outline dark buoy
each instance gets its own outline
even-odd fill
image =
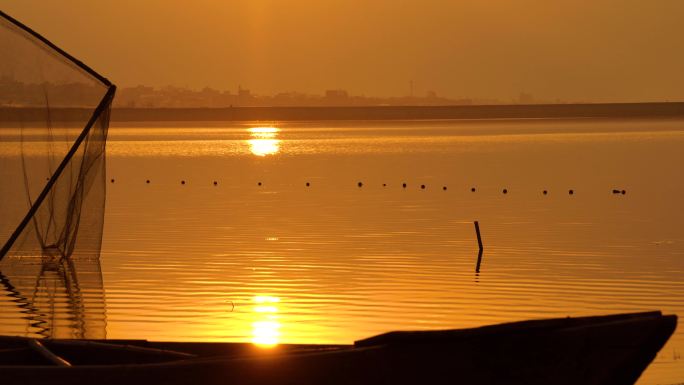
[[[216,182],[215,180],[213,183],[214,186],[217,186],[218,184],[217,180]]]
[[[185,180],[182,180],[181,183],[183,185],[187,184],[186,183]]]
[[[359,188],[363,186],[363,183],[362,182],[358,182],[357,185]]]
[[[111,183],[114,183],[115,181],[116,180],[112,178],[111,181]]]
[[[146,184],[150,184],[150,180],[148,180],[150,179],[146,180]]]
[[[574,194],[574,190],[570,189],[568,192],[569,195],[573,195]]]
[[[258,186],[262,186],[262,182],[258,182],[257,186],[258,184]]]
[[[547,190],[543,190],[543,194],[546,195],[548,194],[548,191]]]
[[[408,187],[407,186],[407,183],[403,183],[402,186],[404,188]]]
[[[383,183],[383,187],[386,187],[387,186],[386,183]]]
[[[421,189],[425,189],[427,187],[424,185],[425,184],[421,185]]]
[[[310,183],[308,182],[307,181],[305,185],[308,187],[310,186]]]
[[[622,190],[621,193],[623,195],[627,194],[626,193],[626,190]]]
[[[474,188],[473,186],[471,189],[471,192],[475,192],[476,190],[475,186]]]
[[[507,194],[508,192],[509,191],[505,188],[502,190],[503,194]]]
[[[443,186],[442,190],[443,189],[445,192],[447,190],[447,186]]]

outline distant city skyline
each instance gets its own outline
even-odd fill
[[[369,95],[355,95],[344,89],[328,89],[316,94],[295,91],[272,94],[261,94],[253,93],[250,89],[240,86],[233,90],[221,90],[209,87],[205,87],[199,90],[173,86],[155,87],[139,85],[135,87],[124,87],[119,89],[114,103],[115,107],[218,107],[241,106],[341,106],[394,105],[460,105],[483,104],[500,104],[501,101],[494,99],[471,99],[467,98],[455,99],[439,96],[435,91],[429,91],[422,95],[402,95],[391,97],[381,97]],[[532,98],[528,94],[521,94],[521,101],[523,97]]]
[[[494,98],[474,98],[470,97],[456,98],[441,95],[431,89],[422,94],[410,94],[386,96],[355,94],[345,89],[327,89],[312,93],[296,91],[282,92],[272,94],[255,92],[239,84],[235,89],[221,89],[209,87],[198,89],[168,85],[161,87],[139,85],[134,87],[120,87],[114,102],[114,107],[218,107],[241,106],[366,106],[389,105],[402,106],[417,105],[494,105],[517,104],[572,104],[595,103],[619,103],[624,101],[616,100],[595,101],[584,99],[541,98],[529,92],[522,91],[513,97],[504,99]],[[678,100],[640,100],[631,102],[682,102],[684,98]]]
[[[385,97],[370,95],[356,95],[344,89],[329,89],[316,93],[309,93],[294,91],[271,94],[255,93],[247,88],[240,86],[232,90],[222,90],[210,87],[194,89],[169,85],[161,87],[139,85],[134,87],[118,87],[113,104],[114,108],[186,108],[214,108],[258,106],[262,107],[321,106],[424,106],[539,104],[572,104],[595,103],[587,100],[541,99],[530,93],[521,92],[514,98],[507,99],[485,98],[449,98],[430,90],[421,95],[411,92],[410,94]],[[52,106],[89,105],[97,91],[91,84],[75,83],[67,81],[49,82],[22,81],[9,76],[0,77],[0,107],[44,106],[44,98],[29,97],[37,95],[50,95]],[[663,102],[655,100],[641,102]]]

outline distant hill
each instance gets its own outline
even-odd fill
[[[112,120],[117,122],[136,121],[249,121],[254,120],[277,121],[349,120],[401,120],[486,119],[565,118],[644,118],[651,117],[674,118],[684,118],[684,103],[634,103],[612,104],[581,104],[517,105],[431,106],[385,106],[351,107],[244,107],[222,108],[154,108],[147,109],[127,108],[119,108],[112,111]]]
[[[218,108],[115,108],[112,112],[112,121],[117,122],[150,121],[311,121],[320,120],[435,120],[458,119],[529,119],[552,118],[684,118],[684,101],[670,103],[624,103],[602,104],[495,105],[449,106],[380,106],[358,107],[240,107]],[[26,107],[0,107],[0,121],[7,122],[20,114],[22,122],[34,118],[38,121],[45,119],[46,110],[40,108]],[[50,111],[54,119],[68,119],[78,121],[86,121],[91,110],[74,108],[56,108]]]

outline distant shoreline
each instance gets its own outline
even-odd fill
[[[218,108],[116,108],[112,110],[111,121],[116,122],[174,121],[289,121],[404,120],[533,119],[556,118],[684,118],[684,102],[666,102],[658,103],[566,104],[534,105],[469,105],[447,106],[380,106],[358,107],[240,107]],[[22,121],[40,120],[45,118],[45,110],[38,108],[13,108],[1,107],[0,112],[0,121],[12,120],[12,116],[20,115]],[[89,115],[90,111],[86,109],[69,108],[67,109],[53,109],[51,113],[54,119],[72,120],[80,120]]]
[[[307,121],[340,120],[427,120],[470,119],[509,119],[532,118],[593,118],[684,117],[684,103],[624,103],[620,104],[509,105],[443,106],[416,106],[412,107],[400,106],[344,107],[243,107],[221,108],[150,108],[146,109],[128,108],[120,108],[112,110],[112,121],[119,122],[142,121]]]

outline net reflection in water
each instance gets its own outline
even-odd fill
[[[0,333],[60,338],[105,338],[104,300],[99,260],[104,218],[105,188],[105,152],[110,110],[115,88],[109,81],[18,21],[0,11],[0,145],[0,275],[1,291],[5,291],[9,300],[23,316],[20,322],[2,322]],[[11,319],[9,315],[1,314],[2,321]]]
[[[0,273],[0,291],[6,292],[6,298],[11,298],[17,312],[22,314],[21,318],[3,319],[0,334],[23,335],[33,337],[55,338],[106,339],[106,317],[103,285],[99,258],[71,258],[67,259],[51,256],[43,257],[12,257],[3,261]]]

